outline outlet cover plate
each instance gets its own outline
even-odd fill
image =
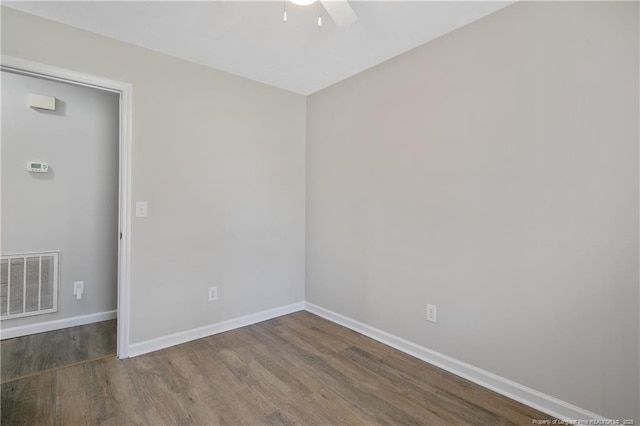
[[[217,287],[209,287],[208,290],[208,300],[210,301],[214,301],[218,299]]]
[[[435,305],[427,304],[427,320],[431,322],[436,323],[437,321],[437,308]]]

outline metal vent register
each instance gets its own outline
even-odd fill
[[[55,312],[57,313],[59,257],[59,252],[43,252],[38,253],[2,255],[0,262],[0,319],[3,320]]]

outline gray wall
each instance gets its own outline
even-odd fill
[[[1,202],[2,231],[0,245],[3,254],[9,254],[60,250],[58,313],[2,321],[2,327],[6,328],[113,310],[117,305],[118,153],[119,94],[10,73],[2,71],[1,75],[2,91]],[[42,94],[57,97],[57,110],[53,112],[31,109],[28,104],[29,93]],[[47,174],[31,174],[26,169],[26,162],[33,161],[48,161],[50,168]],[[85,291],[82,300],[76,300],[73,294],[73,281],[85,281]]]
[[[307,131],[307,300],[614,419],[640,416],[638,409],[638,3],[519,3],[308,98],[309,99],[2,7],[2,53],[134,84],[133,200],[149,200],[150,218],[133,220],[132,249],[132,342],[140,341],[303,300],[305,273],[305,124]],[[427,302],[439,306],[439,322],[434,325],[425,321]],[[220,299],[215,305],[206,301],[206,286],[219,285]],[[207,170],[191,167],[205,159],[212,166]]]
[[[288,92],[3,7],[2,12],[2,53],[21,58],[133,84],[133,159],[132,198],[149,201],[149,218],[133,218],[131,257],[131,342],[136,343],[304,300],[305,152],[306,98]],[[214,303],[207,301],[207,287],[218,285],[219,300]]]
[[[307,109],[307,301],[355,319],[597,413],[614,418],[639,418],[638,158],[638,2],[523,2],[512,6],[309,97]],[[426,322],[426,304],[438,306],[438,324]]]

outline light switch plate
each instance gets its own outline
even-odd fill
[[[148,215],[148,205],[146,201],[138,201],[140,202],[136,202],[136,217],[147,217]]]

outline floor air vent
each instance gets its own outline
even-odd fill
[[[35,315],[57,312],[59,257],[59,252],[44,252],[40,253],[1,255],[0,263],[0,320],[10,319]]]

